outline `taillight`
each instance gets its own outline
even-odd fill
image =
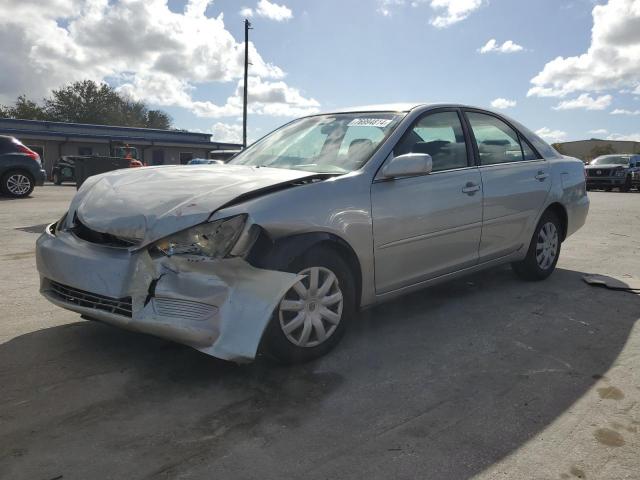
[[[21,144],[16,144],[18,151],[25,154],[34,160],[38,162],[40,161],[39,155],[36,152]]]

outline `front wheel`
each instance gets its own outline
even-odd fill
[[[630,191],[632,186],[632,182],[630,177],[627,177],[625,183],[621,188],[620,186],[620,191],[626,193]]]
[[[327,248],[316,248],[306,253],[289,267],[288,271],[304,276],[284,296],[275,311],[265,333],[263,344],[267,353],[281,362],[290,364],[306,362],[324,355],[336,346],[342,337],[348,322],[355,312],[355,292],[353,276],[348,266],[339,253]]]
[[[557,216],[551,211],[544,213],[537,226],[530,244],[527,255],[523,261],[511,264],[514,272],[523,279],[531,281],[539,281],[548,278],[554,271],[558,260],[561,248],[560,233],[562,228]]]
[[[60,176],[56,171],[55,173],[54,171],[52,180],[55,185],[60,185],[62,184],[62,180]]]
[[[4,194],[16,198],[22,198],[31,194],[35,186],[35,183],[32,177],[28,173],[21,171],[10,171],[3,176],[2,179],[1,189]]]

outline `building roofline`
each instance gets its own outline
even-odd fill
[[[169,134],[172,135],[193,135],[206,136],[211,134],[196,132],[192,132],[181,130],[170,130],[135,127],[104,125],[79,123],[65,122],[20,119],[6,118],[0,118],[0,124],[7,122],[15,122],[26,125],[39,125],[47,127],[56,127],[61,126],[83,128],[107,129],[129,131]]]
[[[561,142],[556,142],[557,144],[562,145],[591,142],[599,142],[614,143],[612,144],[619,143],[640,143],[640,141],[632,140],[617,140],[599,139],[593,138],[591,139],[577,140],[573,141]]]
[[[149,143],[160,146],[167,144],[173,144],[198,145],[204,148],[221,148],[226,149],[241,148],[241,144],[235,144],[223,142],[193,140],[185,139],[142,137],[111,135],[102,135],[82,133],[64,132],[51,132],[39,130],[24,130],[3,128],[0,124],[0,134],[6,134],[16,137],[23,135],[46,137],[60,137],[61,139],[78,138],[84,139],[88,141],[92,139],[107,142],[111,140],[130,143]]]

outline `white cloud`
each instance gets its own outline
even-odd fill
[[[488,0],[378,0],[378,7],[377,11],[384,16],[391,16],[394,8],[407,5],[408,3],[412,7],[419,7],[425,4],[429,4],[431,8],[435,12],[435,16],[430,19],[430,23],[437,28],[446,28],[465,19],[484,4]]]
[[[243,128],[242,125],[236,124],[230,124],[219,122],[214,124],[211,131],[212,133],[212,141],[232,143],[241,143],[242,141]]]
[[[80,79],[107,80],[126,94],[158,106],[177,106],[189,109],[198,115],[217,117],[237,114],[235,94],[222,105],[193,99],[194,91],[200,86],[241,81],[243,74],[244,44],[236,41],[224,24],[223,15],[208,17],[204,14],[212,0],[188,0],[183,13],[171,12],[165,0],[53,0],[45,2],[38,0],[1,0],[0,5],[0,56],[3,60],[3,73],[0,77],[0,103],[9,103],[22,92],[37,100],[63,84]],[[275,112],[280,115],[288,115],[292,112],[303,114],[317,111],[318,102],[285,83],[283,69],[262,59],[254,44],[249,43],[251,74],[263,89],[270,89],[281,94],[263,98],[260,104],[252,108],[255,113]]]
[[[630,134],[623,134],[613,133],[607,137],[607,140],[622,141],[631,141],[640,142],[640,133]]]
[[[245,17],[253,17],[254,13],[253,9],[248,7],[244,7],[240,10],[239,14],[240,16]]]
[[[298,89],[288,86],[285,82],[264,80],[259,77],[249,76],[249,83],[248,95],[249,105],[248,111],[253,114],[274,116],[297,117],[317,113],[320,106],[319,102],[312,98],[305,98]],[[209,101],[195,101],[186,96],[176,96],[176,106],[182,106],[191,110],[200,117],[216,118],[238,116],[242,114],[243,96],[243,81],[239,80],[237,84],[234,94],[226,99],[225,104],[219,105]],[[145,85],[144,91],[154,91],[151,87]],[[126,92],[137,98],[135,92]],[[167,89],[172,86],[167,84]],[[162,84],[162,80],[157,83]]]
[[[490,39],[484,46],[479,49],[479,52],[483,54],[494,52],[499,53],[514,53],[519,52],[524,50],[524,48],[511,40],[507,40],[501,45],[494,39]]]
[[[613,99],[612,95],[605,95],[594,98],[587,94],[581,94],[580,96],[572,100],[561,101],[554,109],[559,110],[583,109],[590,110],[603,110],[609,107]]]
[[[503,98],[497,98],[491,102],[491,106],[494,108],[499,109],[506,109],[515,107],[518,103],[514,100],[510,100]]]
[[[430,23],[438,28],[445,28],[466,19],[469,15],[482,6],[485,0],[431,0],[430,4],[432,9],[436,10],[437,16],[431,19]]]
[[[621,115],[636,116],[640,115],[640,110],[636,110],[618,109],[614,109],[611,113],[611,115]]]
[[[401,6],[405,4],[405,0],[379,0],[378,7],[377,11],[384,16],[391,16],[392,12],[392,8],[396,6]]]
[[[277,21],[281,21],[290,20],[293,16],[292,10],[286,6],[273,3],[268,0],[259,0],[257,6],[255,10],[255,14],[262,17]]]
[[[567,132],[559,130],[552,130],[547,127],[544,127],[534,132],[539,136],[548,141],[554,143],[563,141],[567,136]]]
[[[589,134],[596,135],[606,135],[609,133],[607,129],[596,129],[588,132]]]
[[[531,80],[533,86],[529,91],[528,95],[556,97],[562,97],[578,91],[597,92],[613,89],[634,88],[640,93],[640,0],[610,0],[604,5],[596,5],[593,10],[593,24],[591,44],[587,52],[580,55],[566,58],[560,56],[546,64],[542,71]]]

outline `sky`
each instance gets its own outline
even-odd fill
[[[21,93],[37,101],[65,83],[86,78],[109,83],[122,93],[170,113],[177,128],[211,133],[215,141],[238,141],[241,137],[244,39],[243,20],[248,17],[254,26],[250,33],[249,140],[256,139],[295,117],[352,106],[401,102],[461,103],[498,110],[520,121],[551,142],[589,138],[640,139],[640,0],[0,0],[0,103],[9,104]]]

